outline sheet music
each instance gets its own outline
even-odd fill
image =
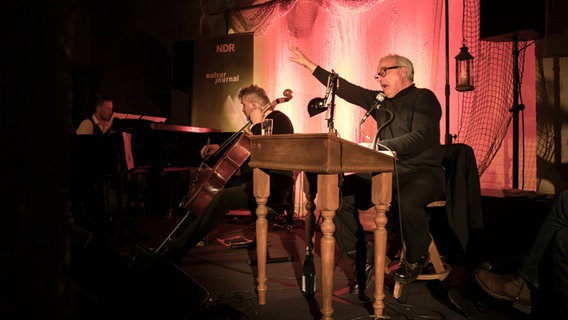
[[[165,123],[165,122],[167,118],[163,117],[159,117],[143,115],[133,114],[129,114],[114,112],[112,116],[111,120],[115,118],[122,119],[146,120],[151,121],[157,123]]]
[[[393,151],[385,150],[377,150],[377,152],[393,157],[397,156],[396,155]],[[373,149],[372,146],[374,144],[367,142],[361,142],[357,144],[370,149]]]

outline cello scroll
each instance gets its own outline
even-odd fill
[[[293,97],[292,93],[293,93],[291,89],[285,89],[283,92],[284,97],[281,97],[274,100],[270,102],[261,109],[263,113],[267,110],[269,109],[273,111],[276,105],[281,103],[290,101]]]
[[[293,97],[293,93],[291,89],[285,89],[283,92],[284,97],[281,97],[274,100],[270,103],[270,104],[273,109],[276,105],[281,103],[290,101]]]

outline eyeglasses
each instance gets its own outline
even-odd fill
[[[379,79],[379,77],[385,77],[387,73],[388,70],[400,68],[403,66],[392,66],[390,67],[386,67],[381,69],[374,77],[374,79]]]

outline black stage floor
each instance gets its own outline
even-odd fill
[[[214,231],[209,234],[203,246],[194,247],[177,265],[171,262],[155,259],[151,253],[174,228],[180,217],[143,217],[130,226],[122,226],[106,232],[93,232],[79,228],[75,229],[80,245],[74,249],[74,278],[81,289],[88,293],[78,302],[78,313],[81,319],[101,319],[109,316],[118,317],[158,319],[237,319],[241,320],[320,319],[321,295],[318,291],[313,298],[305,298],[300,291],[301,272],[305,249],[303,220],[297,216],[293,225],[287,225],[277,218],[269,219],[268,248],[270,261],[281,261],[267,264],[268,288],[266,305],[259,305],[255,288],[257,269],[255,265],[256,251],[254,247],[230,248],[218,240],[238,235],[253,240],[255,230],[248,215],[227,215]],[[388,274],[385,279],[385,319],[530,319],[506,302],[496,301],[483,294],[471,279],[466,267],[455,264],[449,277],[444,281],[417,281],[409,285],[399,300],[392,298],[393,280]],[[354,275],[354,266],[351,260],[336,256],[333,297],[334,320],[372,319],[372,303],[362,301],[348,292],[348,285]],[[316,230],[315,262],[319,273],[320,256],[318,249],[320,232]],[[371,284],[366,291],[371,298],[375,287]],[[319,290],[322,276],[318,273],[317,283]]]

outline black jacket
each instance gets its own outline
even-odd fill
[[[443,146],[445,155],[444,164],[446,175],[446,211],[449,223],[452,229],[456,234],[464,250],[466,250],[468,244],[470,231],[473,229],[481,229],[484,227],[481,203],[480,184],[478,171],[474,152],[472,148],[465,144],[452,144]]]
[[[443,179],[442,163],[443,159],[443,152],[440,142],[440,122],[442,111],[440,103],[434,93],[430,90],[416,87],[413,85],[399,92],[393,99],[385,98],[377,112],[372,114],[376,121],[378,126],[386,125],[379,134],[379,144],[397,153],[398,174],[402,175],[422,171],[429,171],[441,179]],[[379,91],[367,89],[353,84],[339,77],[336,95],[348,102],[359,106],[366,110],[370,109]],[[314,71],[313,75],[323,84],[327,84],[327,80],[330,73],[318,66]]]

